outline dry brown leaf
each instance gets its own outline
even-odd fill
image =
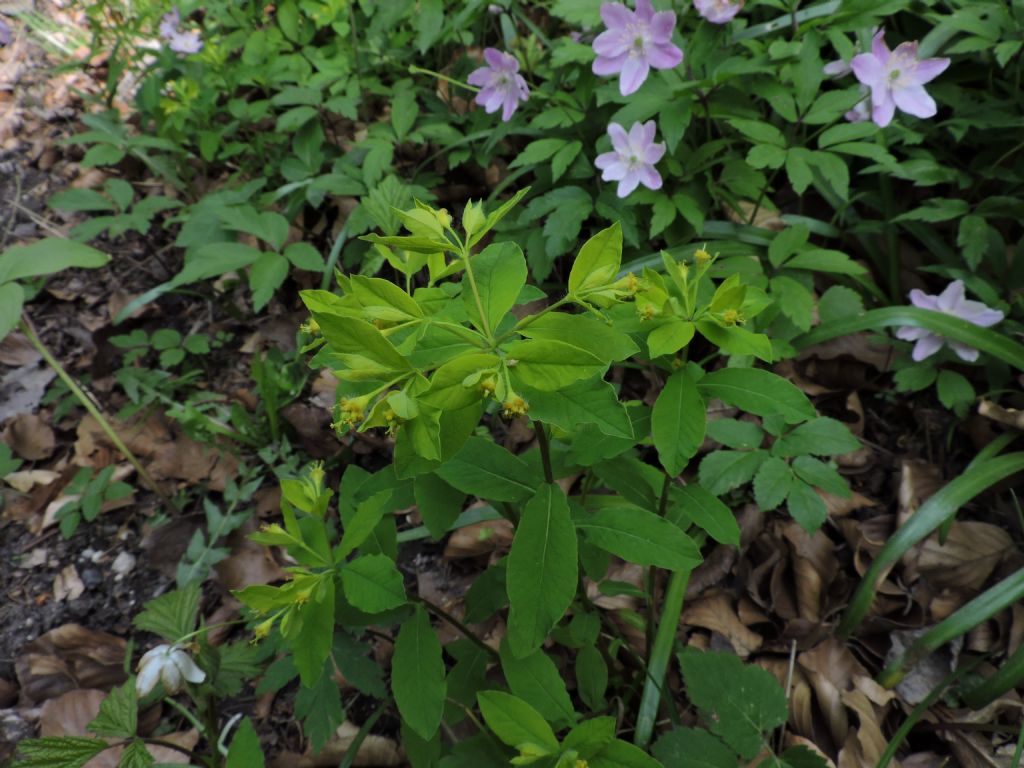
[[[721,592],[707,595],[691,602],[685,607],[681,619],[682,624],[696,626],[711,630],[724,636],[732,646],[737,656],[744,659],[761,647],[764,641],[762,636],[748,628],[739,618],[729,596]]]
[[[827,590],[838,574],[838,564],[835,554],[835,547],[831,540],[820,530],[811,535],[793,521],[784,526],[783,535],[790,544],[798,610],[800,617],[817,622],[821,620],[821,610],[825,606]]]
[[[13,472],[5,476],[3,480],[12,487],[22,493],[29,493],[36,485],[49,485],[56,479],[60,477],[60,473],[50,470],[37,469],[33,470],[24,470]]]
[[[1014,548],[1013,538],[1005,530],[992,524],[974,521],[955,521],[951,527],[945,543],[940,545],[938,533],[934,534],[909,551],[903,560],[906,566],[903,577],[909,583],[922,576],[935,586],[954,588],[971,591],[980,590],[994,570]]]
[[[29,642],[15,660],[15,669],[24,697],[31,702],[38,703],[77,688],[109,688],[124,682],[123,661],[127,643],[122,639],[107,633],[94,631],[77,624],[64,624]]]
[[[864,768],[877,765],[882,754],[887,746],[887,740],[881,729],[881,715],[864,694],[859,691],[841,693],[841,702],[857,715],[858,725],[849,729],[843,747],[839,753],[838,768]],[[894,768],[899,768],[899,764],[895,759],[888,764]]]
[[[825,503],[828,512],[829,518],[844,517],[854,511],[863,508],[877,506],[877,502],[855,491],[845,498],[829,493],[818,488],[814,489]]]
[[[247,535],[257,528],[255,520],[250,519],[244,526],[229,537],[232,554],[214,566],[218,581],[228,590],[238,590],[248,585],[265,584],[285,580],[285,574],[272,555],[270,549],[249,539]]]
[[[0,379],[0,423],[10,417],[33,412],[38,408],[51,381],[56,377],[56,373],[49,367],[32,363],[12,370]]]
[[[303,755],[289,752],[282,753],[269,762],[270,768],[333,768],[344,758],[359,732],[359,727],[346,720],[317,754],[308,753]],[[405,765],[404,752],[394,740],[369,733],[363,741],[351,765],[362,767],[384,768]]]
[[[818,358],[824,360],[830,360],[847,355],[880,371],[887,371],[892,360],[891,345],[879,340],[878,336],[865,333],[855,333],[833,339],[813,345],[802,350],[797,357],[797,361],[809,358]]]
[[[904,701],[912,705],[916,705],[925,699],[955,667],[963,644],[963,637],[958,637],[917,662],[904,676],[894,689]],[[890,631],[891,646],[885,660],[886,667],[895,662],[913,642],[927,632],[929,628]]]
[[[978,407],[978,414],[982,416],[1007,425],[1019,430],[1024,430],[1024,411],[1012,408],[1004,408],[983,398]]]
[[[85,592],[85,586],[80,577],[77,570],[73,564],[69,564],[60,571],[54,579],[53,584],[53,593],[55,601],[73,601],[79,598]]]
[[[38,414],[23,413],[8,422],[2,434],[2,439],[10,446],[14,453],[23,459],[30,461],[37,461],[49,458],[53,455],[56,447],[56,438],[52,429]]]
[[[943,483],[940,469],[934,465],[923,461],[906,459],[901,464],[901,474],[898,494],[899,508],[899,517],[897,522],[901,525],[929,498],[942,487]]]
[[[453,532],[449,537],[443,556],[448,559],[457,559],[477,556],[493,552],[507,550],[511,545],[514,530],[512,524],[507,520],[502,519],[482,522],[463,527]]]
[[[0,341],[0,364],[12,367],[28,366],[37,364],[42,358],[39,352],[28,340],[26,336],[19,331],[15,331],[10,333]]]

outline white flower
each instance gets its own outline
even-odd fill
[[[144,654],[140,660],[138,667],[138,676],[136,680],[136,689],[139,697],[144,697],[154,689],[158,681],[163,683],[164,691],[170,695],[180,692],[184,686],[184,682],[197,683],[203,682],[206,676],[184,649],[176,645],[161,644]]]

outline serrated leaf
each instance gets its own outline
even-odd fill
[[[750,481],[754,476],[767,456],[767,452],[761,450],[753,451],[727,451],[721,450],[707,455],[702,459],[698,473],[700,484],[714,495],[719,496]]]
[[[257,734],[250,719],[246,716],[240,723],[231,742],[225,762],[225,768],[263,768],[265,764],[264,757]]]
[[[525,387],[521,393],[529,403],[531,418],[560,427],[568,432],[573,432],[579,424],[593,424],[604,434],[631,440],[634,436],[632,425],[624,405],[617,398],[614,387],[609,382],[591,379],[577,382],[566,387],[546,392]]]
[[[98,736],[107,736],[117,738],[131,738],[136,735],[137,725],[137,696],[134,676],[130,676],[128,680],[122,686],[112,689],[105,699],[101,702],[98,714],[87,727],[89,731]]]
[[[772,453],[777,456],[788,457],[803,455],[816,455],[823,456],[844,454],[860,449],[860,443],[843,423],[831,418],[820,417],[800,425],[779,439],[772,448]]]
[[[345,715],[341,700],[341,689],[326,669],[313,687],[301,686],[296,694],[294,707],[295,715],[303,721],[303,729],[314,751],[319,752],[344,719]]]
[[[652,752],[663,764],[667,768],[736,768],[737,758],[735,751],[726,746],[722,741],[706,730],[693,728],[677,728],[663,735],[653,746]]]
[[[431,625],[429,617],[422,606],[417,606],[414,615],[403,623],[397,637],[392,662],[392,688],[397,706],[404,722],[423,739],[431,739],[437,731],[443,715],[447,688],[441,646]]]
[[[734,654],[723,652],[701,652],[688,648],[678,655],[689,699],[700,711],[710,731],[720,737],[745,759],[750,760],[761,750],[767,734],[787,720],[787,703],[785,693],[772,674],[755,665],[744,665]]]
[[[471,437],[459,453],[436,471],[438,475],[452,486],[465,493],[495,501],[519,502],[531,497],[542,481],[537,473],[524,461],[490,439]]]
[[[169,592],[145,603],[142,611],[134,617],[133,624],[138,629],[151,632],[172,643],[192,632],[195,628],[202,586],[196,583],[186,587]]]
[[[148,750],[145,743],[139,739],[135,739],[125,748],[118,763],[118,768],[150,768],[155,765],[155,759]]]
[[[714,540],[727,545],[740,546],[740,529],[735,516],[731,510],[713,494],[698,484],[690,484],[685,486],[671,486],[670,497],[672,504],[666,516],[670,519],[677,513],[709,534]]]
[[[655,403],[652,414],[652,434],[661,464],[669,475],[678,476],[703,443],[706,424],[706,408],[697,386],[684,367],[669,376]]]
[[[24,740],[16,746],[20,758],[15,764],[16,768],[81,768],[94,757],[108,747],[105,741],[82,737],[63,736]]]
[[[806,481],[794,478],[787,500],[787,507],[790,514],[797,523],[808,533],[813,533],[818,530],[828,517],[827,507],[822,499]]]
[[[833,466],[808,456],[799,456],[792,461],[792,468],[801,479],[830,493],[847,499],[851,493],[849,486],[843,478]]]
[[[509,647],[516,656],[525,656],[538,648],[568,608],[576,594],[578,577],[577,540],[565,494],[556,485],[544,483],[524,508],[507,561],[507,586],[510,608],[507,636]]]
[[[762,511],[769,511],[779,506],[788,494],[793,480],[793,474],[787,462],[779,458],[769,457],[762,464],[754,478],[754,494],[755,500]]]

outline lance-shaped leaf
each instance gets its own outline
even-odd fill
[[[314,312],[313,314],[330,348],[345,361],[356,363],[367,360],[385,372],[402,372],[411,370],[410,365],[385,336],[372,324],[360,319],[332,314]]]
[[[700,563],[702,559],[697,544],[677,526],[665,519],[640,508],[622,506],[602,509],[577,521],[576,526],[592,544],[630,562],[641,565],[651,565],[671,570],[691,569]]]
[[[618,222],[596,234],[585,243],[573,263],[568,282],[569,295],[574,295],[609,284],[615,280],[621,262],[623,237],[621,226]]]
[[[696,453],[704,439],[706,424],[706,411],[704,402],[695,383],[685,369],[680,369],[670,376],[655,403],[652,415],[652,427],[653,439],[661,464],[670,475],[677,476]]]
[[[481,330],[488,329],[494,333],[501,321],[514,304],[527,279],[527,264],[521,248],[515,243],[507,241],[490,245],[477,255],[471,258],[471,265],[480,302],[479,308],[468,277],[464,275],[462,296],[466,312],[474,326]],[[484,314],[483,322],[480,317],[481,306]]]
[[[608,363],[586,349],[568,342],[551,340],[521,340],[505,344],[503,348],[507,354],[507,364],[514,383],[546,391],[563,388],[577,381],[603,373],[608,368]]]
[[[708,398],[718,398],[749,413],[760,416],[781,415],[787,423],[795,424],[814,418],[817,414],[809,399],[794,385],[782,377],[764,370],[749,368],[724,368],[705,375],[698,383],[699,390]]]
[[[414,615],[403,623],[396,640],[392,665],[392,689],[399,712],[407,725],[422,738],[428,740],[436,733],[442,719],[447,689],[442,649],[425,610],[418,605]]]
[[[566,498],[558,486],[544,483],[524,507],[507,562],[507,588],[510,605],[508,641],[511,650],[516,657],[526,656],[538,648],[568,608],[576,592],[578,576],[577,539]]]

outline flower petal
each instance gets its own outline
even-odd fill
[[[655,14],[651,0],[636,0],[635,7],[635,16],[637,20],[651,22]]]
[[[471,72],[467,78],[467,82],[471,85],[478,86],[485,86],[489,84],[493,78],[493,71],[488,67],[482,67]]]
[[[516,92],[510,91],[506,93],[503,102],[502,122],[506,122],[511,119],[512,116],[518,107],[519,101]]]
[[[622,67],[620,78],[620,92],[622,96],[627,96],[639,89],[646,79],[649,73],[649,66],[646,59],[627,57]]]
[[[917,341],[912,352],[912,358],[915,362],[919,362],[929,357],[939,351],[943,345],[945,339],[932,333],[928,333]]]
[[[934,310],[938,309],[936,296],[929,295],[918,289],[912,289],[909,294],[909,298],[913,306],[925,309]]]
[[[912,326],[905,326],[898,328],[895,334],[898,339],[906,341],[915,341],[930,333],[930,332],[923,328]]]
[[[152,661],[145,663],[145,656],[139,666],[136,681],[136,690],[139,697],[144,697],[153,691],[160,677],[162,665]]]
[[[196,684],[203,682],[206,677],[205,672],[197,665],[189,654],[181,649],[174,653],[174,662],[180,673],[188,682]]]
[[[950,340],[949,345],[962,360],[969,362],[975,362],[979,356],[979,351],[976,349],[960,342],[952,340]]]
[[[856,78],[865,85],[872,86],[884,79],[884,67],[881,60],[880,60],[872,54],[863,53],[854,57],[850,62],[850,66]]]
[[[620,73],[627,59],[627,54],[623,53],[621,56],[611,57],[598,56],[594,61],[592,65],[592,70],[594,74],[601,76],[608,76]]]
[[[486,62],[492,69],[501,70],[505,68],[505,63],[501,52],[494,48],[489,48],[484,49],[484,57]]]
[[[612,164],[617,162],[621,159],[619,153],[615,152],[607,152],[599,155],[595,158],[595,165],[598,169],[603,170],[607,168]]]
[[[892,122],[895,111],[895,104],[888,91],[882,91],[882,97],[877,99],[873,88],[872,99],[872,120],[880,127],[885,127]]]
[[[954,280],[949,284],[937,298],[936,306],[937,310],[947,313],[953,314],[961,306],[965,299],[965,287],[963,281],[959,280]]]
[[[676,16],[674,12],[670,11],[662,11],[654,14],[650,24],[650,30],[652,39],[656,44],[668,43],[673,35],[676,23]]]
[[[613,148],[619,153],[624,154],[629,152],[629,136],[622,125],[615,123],[610,123],[607,129],[607,132],[611,139]]]
[[[602,174],[602,180],[607,181],[619,181],[625,178],[629,172],[629,166],[625,163],[621,161],[621,158],[617,158],[616,160],[607,166]]]
[[[627,25],[633,23],[635,14],[624,5],[619,3],[603,3],[600,9],[600,15],[606,26],[610,30],[620,30]]]
[[[613,58],[624,55],[629,49],[629,42],[627,36],[623,34],[617,29],[613,30],[609,29],[597,36],[592,45],[594,52],[600,56]]]
[[[662,70],[675,68],[683,61],[683,51],[671,43],[656,44],[649,46],[647,53],[647,60],[651,67]]]
[[[913,85],[900,88],[893,88],[892,97],[897,107],[901,110],[919,118],[931,118],[937,113],[937,106],[934,100],[921,85]]]
[[[643,165],[639,172],[640,180],[645,187],[654,190],[662,188],[662,178],[655,168],[649,165]]]
[[[635,170],[630,170],[619,183],[616,194],[620,198],[625,198],[635,190],[639,184],[639,173]]]
[[[918,62],[914,73],[916,81],[920,86],[929,82],[946,70],[952,61],[948,58],[931,58]]]
[[[890,50],[884,41],[884,30],[879,29],[872,38],[872,54],[882,62],[886,62],[892,54]]]

